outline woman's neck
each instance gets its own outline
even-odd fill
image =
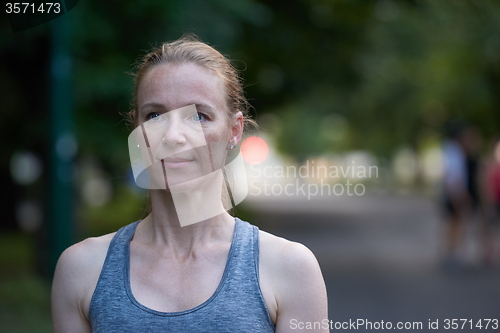
[[[195,248],[211,243],[215,243],[231,241],[235,224],[234,218],[225,211],[215,216],[210,217],[188,225],[182,226],[179,220],[179,209],[196,209],[196,204],[204,206],[209,205],[214,206],[213,202],[202,201],[193,194],[188,197],[178,198],[176,193],[173,198],[171,192],[163,190],[151,190],[150,195],[152,210],[151,214],[147,216],[139,226],[133,240],[154,246],[169,247],[167,248],[184,253],[192,252]],[[217,202],[222,206],[219,199]],[[185,200],[180,202],[180,199]]]

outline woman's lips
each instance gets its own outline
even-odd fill
[[[161,160],[164,167],[170,169],[179,169],[185,167],[190,164],[194,160],[179,158],[167,158]]]

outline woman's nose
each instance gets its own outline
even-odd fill
[[[185,128],[180,119],[175,119],[178,117],[173,117],[165,124],[164,131],[165,131],[162,139],[162,143],[166,144],[172,147],[183,145],[187,142],[186,137]]]

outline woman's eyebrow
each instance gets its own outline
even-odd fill
[[[174,110],[167,109],[164,104],[155,102],[150,102],[143,104],[140,108],[141,110],[149,108],[166,110],[166,112],[173,111],[174,111],[181,108],[192,105],[195,105],[196,109],[213,110],[214,110],[214,107],[210,104],[205,103],[201,102],[197,102],[189,103],[182,107],[177,108]]]
[[[204,103],[193,103],[196,107],[198,109],[203,109],[214,110],[214,107],[212,105]]]
[[[148,107],[153,108],[159,108],[163,109],[165,108],[163,104],[154,102],[150,102],[143,104],[141,107],[141,109],[148,108]]]

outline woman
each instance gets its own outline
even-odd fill
[[[241,139],[248,111],[238,75],[227,59],[214,49],[191,36],[161,46],[145,56],[138,66],[131,119],[136,127],[136,139],[149,175],[151,212],[145,219],[121,228],[118,232],[85,240],[68,248],[59,259],[54,277],[52,294],[53,332],[286,332],[306,322],[324,322],[327,318],[327,302],[325,286],[319,266],[313,254],[305,247],[259,230],[255,227],[229,215],[221,202],[223,178],[220,171],[227,154]],[[329,331],[316,325],[316,332]]]

